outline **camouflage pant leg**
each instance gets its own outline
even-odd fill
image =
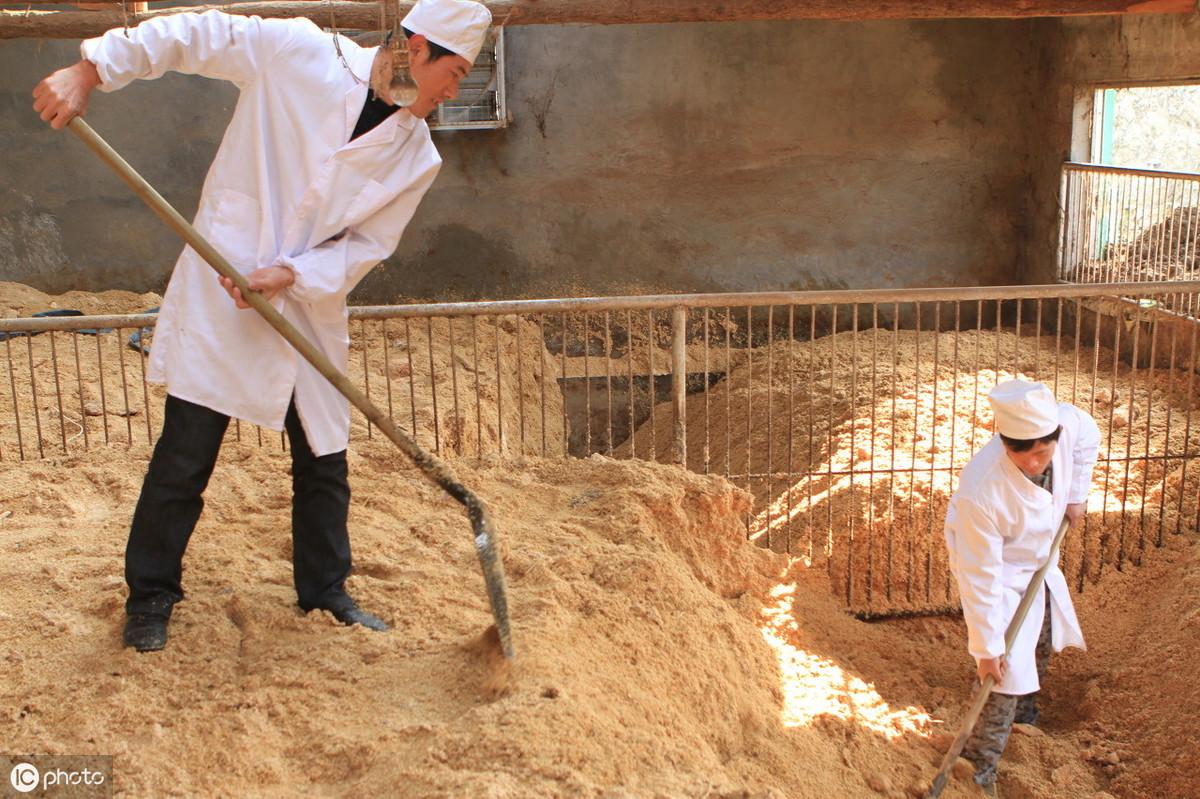
[[[1031,723],[1036,720],[1038,713],[1036,702],[1038,693],[1023,695],[1010,695],[991,692],[970,738],[964,748],[963,756],[976,766],[975,781],[982,785],[993,783],[997,777],[997,767],[1007,743],[1014,722]],[[1043,680],[1052,648],[1049,592],[1047,591],[1044,618],[1035,651],[1035,658],[1039,681]]]
[[[1020,697],[992,692],[988,698],[973,731],[964,748],[962,756],[976,765],[975,781],[982,785],[994,783],[997,777],[997,768],[1009,738]]]
[[[1052,650],[1050,593],[1046,590],[1046,602],[1043,622],[1035,652],[1036,667],[1040,683],[1044,681],[1048,663]],[[1018,723],[1032,724],[1036,723],[1039,713],[1037,706],[1037,699],[1039,694],[1036,692],[1020,697],[1014,721]]]

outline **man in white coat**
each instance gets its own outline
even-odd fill
[[[996,796],[997,767],[1013,723],[1033,723],[1037,719],[1036,697],[1050,651],[1085,645],[1064,577],[1056,562],[1050,569],[1015,640],[1009,660],[1005,660],[1005,633],[1032,575],[1048,560],[1053,539],[1064,516],[1074,525],[1083,517],[1100,440],[1099,430],[1090,416],[1069,403],[1058,403],[1050,389],[1041,384],[1014,379],[997,385],[989,395],[999,433],[972,458],[960,475],[960,484],[949,504],[944,530],[951,570],[955,574],[968,631],[968,651],[976,660],[979,679],[991,674],[997,683],[962,755],[976,765],[975,780],[988,796]]]
[[[492,18],[484,5],[468,0],[420,0],[404,19],[418,99],[403,109],[391,106],[391,49],[363,48],[308,21],[233,16],[214,11],[161,17],[81,43],[82,60],[45,78],[34,91],[36,112],[57,129],[85,111],[91,90],[116,91],[136,79],[154,79],[170,70],[232,81],[241,91],[235,110],[203,188],[194,226],[294,325],[344,371],[348,360],[347,295],[372,267],[390,255],[442,164],[424,119],[438,104],[455,96],[484,42]],[[345,454],[349,430],[349,403],[246,304],[233,284],[219,279],[194,251],[186,247],[176,263],[159,315],[147,376],[168,388],[163,425],[135,511],[126,552],[126,645],[145,652],[165,647],[171,608],[182,599],[182,557],[203,505],[203,495],[231,416],[288,433],[293,455],[293,572],[300,608],[329,610],[340,622],[387,630],[382,620],[360,609],[344,588],[352,561],[346,523],[350,495]]]

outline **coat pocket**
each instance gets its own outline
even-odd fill
[[[210,201],[204,232],[213,246],[233,264],[239,267],[257,267],[258,247],[261,222],[260,208],[256,199],[239,191],[228,189],[215,190]]]

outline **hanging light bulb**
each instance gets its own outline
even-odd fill
[[[389,36],[389,44],[391,49],[392,75],[388,88],[389,98],[392,104],[401,107],[409,106],[417,102],[419,91],[411,72],[411,56],[408,46],[408,41],[402,30],[393,30]]]

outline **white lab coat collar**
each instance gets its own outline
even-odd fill
[[[346,74],[350,84],[345,95],[345,137],[347,141],[346,149],[352,149],[391,142],[396,137],[398,127],[411,130],[419,120],[406,109],[402,108],[375,129],[353,141],[349,141],[366,101],[371,71],[378,47],[368,48],[359,48],[351,42],[348,46],[355,48],[352,52],[343,39],[343,52],[354,76]]]

